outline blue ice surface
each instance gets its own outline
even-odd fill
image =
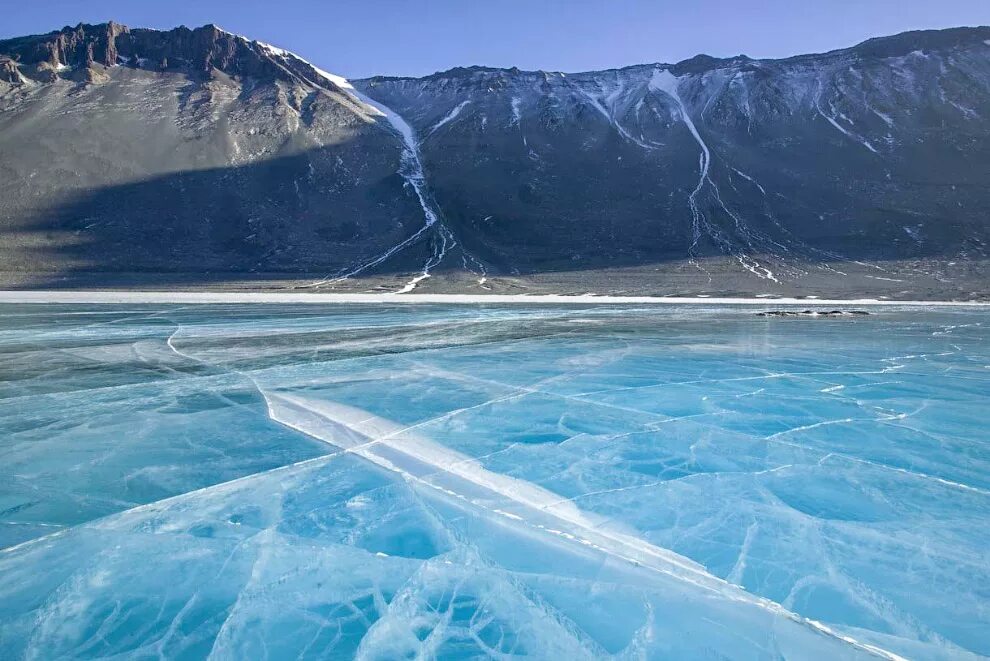
[[[990,454],[985,422],[990,386],[989,312],[975,308],[874,308],[870,317],[762,318],[746,307],[516,306],[100,306],[0,305],[0,658],[506,658],[974,658],[990,655]]]

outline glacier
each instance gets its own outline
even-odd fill
[[[360,305],[0,305],[0,658],[24,658],[559,658],[977,658],[990,654],[990,530],[990,453],[983,423],[990,368],[985,309],[878,306],[870,316],[767,318],[744,306],[525,305]]]

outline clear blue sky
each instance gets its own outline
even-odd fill
[[[845,47],[871,37],[914,29],[990,24],[990,0],[513,0],[178,0],[1,0],[0,38],[45,32],[70,24],[113,20],[134,27],[170,28],[182,24],[192,27],[212,22],[239,34],[287,48],[327,70],[354,78],[377,74],[423,75],[455,66],[472,64],[568,71],[608,68],[646,62],[674,62],[702,53],[718,56],[778,57]]]

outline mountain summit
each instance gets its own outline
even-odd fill
[[[877,295],[911,298],[987,296],[990,190],[990,27],[914,32],[869,40],[851,48],[778,60],[700,56],[675,64],[647,64],[606,71],[567,73],[466,66],[420,78],[379,77],[351,82],[323,71],[290,52],[209,26],[158,31],[107,23],[0,41],[0,192],[7,202],[0,211],[0,260],[8,286],[243,283],[325,289],[463,291]]]

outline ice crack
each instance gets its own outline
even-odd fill
[[[402,476],[407,482],[434,490],[453,499],[487,511],[511,525],[525,525],[627,562],[637,567],[667,575],[733,602],[755,606],[849,644],[858,649],[888,659],[901,659],[898,655],[837,633],[822,623],[795,614],[780,604],[754,595],[711,574],[700,565],[668,549],[655,546],[640,538],[613,529],[607,521],[591,515],[553,493],[526,481],[490,471],[461,454],[425,438],[408,433],[408,429],[362,410],[327,401],[318,401],[283,393],[265,393],[272,419],[300,432],[328,443]]]

